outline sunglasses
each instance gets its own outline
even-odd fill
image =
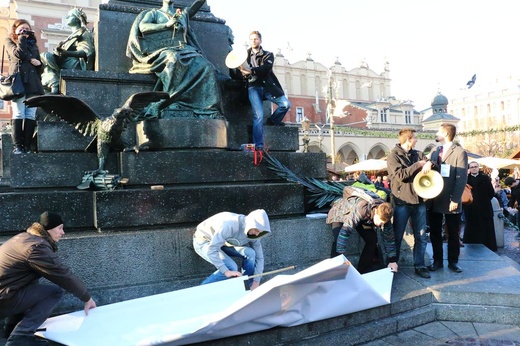
[[[479,166],[469,166],[470,169],[475,168],[479,168]]]

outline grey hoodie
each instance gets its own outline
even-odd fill
[[[255,275],[263,273],[264,265],[264,260],[263,251],[260,239],[270,234],[271,231],[268,217],[266,213],[263,209],[259,209],[253,211],[247,215],[238,214],[230,212],[222,212],[212,216],[199,224],[195,232],[194,236],[197,240],[209,242],[208,256],[212,264],[222,273],[229,270],[219,256],[219,251],[222,246],[244,246],[251,247],[255,252]],[[262,232],[258,237],[248,236],[247,232],[254,227]],[[262,277],[256,277],[254,281],[260,281]]]

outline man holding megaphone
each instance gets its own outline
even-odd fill
[[[273,53],[264,50],[261,45],[262,41],[262,37],[259,31],[252,31],[249,37],[250,47],[247,51],[246,59],[246,63],[237,67],[248,84],[248,95],[253,111],[253,141],[257,150],[264,150],[264,134],[263,130],[264,116],[263,101],[267,100],[277,105],[277,109],[270,116],[267,121],[267,125],[284,126],[283,119],[290,108],[291,104],[284,92],[280,83],[272,70],[275,58]]]
[[[427,210],[424,198],[419,196],[414,188],[413,183],[415,176],[421,172],[425,174],[429,173],[432,167],[432,162],[428,160],[423,153],[414,149],[417,142],[416,130],[411,128],[404,128],[399,131],[399,142],[387,157],[387,164],[389,175],[391,182],[391,198],[394,211],[394,216],[393,225],[396,243],[397,261],[399,261],[400,249],[406,227],[410,218],[412,219],[412,224],[414,237],[413,256],[415,271],[417,275],[423,278],[431,278],[424,259],[427,243],[426,233],[427,225]]]

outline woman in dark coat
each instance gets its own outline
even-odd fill
[[[31,150],[31,145],[32,139],[36,125],[36,108],[30,108],[25,106],[24,99],[37,95],[43,95],[44,91],[41,81],[42,64],[40,58],[40,54],[36,42],[36,37],[30,25],[26,20],[18,19],[13,23],[9,37],[5,40],[4,44],[9,62],[9,75],[19,72],[23,81],[25,92],[25,96],[11,101],[12,111],[13,111],[12,122],[13,153],[18,154]]]
[[[492,185],[490,177],[480,172],[478,163],[472,160],[469,164],[468,184],[472,186],[473,203],[464,206],[464,210],[466,223],[464,231],[463,242],[469,244],[483,244],[491,250],[496,252],[497,248],[493,217],[493,208],[490,200],[494,197],[494,189]]]

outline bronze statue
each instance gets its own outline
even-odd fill
[[[196,0],[188,7],[182,10],[174,7],[174,0],[163,0],[162,8],[158,9],[145,10],[137,16],[131,28],[127,49],[127,56],[133,59],[133,66],[129,73],[139,73],[144,74],[155,73],[158,79],[155,89],[167,92],[170,96],[168,103],[168,110],[190,110],[197,116],[220,117],[221,111],[221,101],[220,90],[217,83],[217,70],[203,55],[200,47],[189,25],[189,21],[198,11],[206,0]]]
[[[50,94],[32,97],[26,100],[25,103],[28,107],[40,107],[45,111],[75,126],[78,131],[85,136],[95,136],[85,150],[91,153],[96,146],[99,162],[98,169],[92,172],[94,176],[99,173],[104,173],[105,159],[109,153],[111,148],[128,149],[131,145],[123,142],[121,135],[123,131],[129,123],[144,120],[149,118],[149,109],[169,98],[169,94],[162,92],[144,92],[131,95],[126,102],[121,108],[115,109],[112,115],[104,119],[100,117],[85,103],[78,98],[62,95],[54,95]]]
[[[49,89],[54,94],[59,93],[59,87],[60,69],[67,69],[92,70],[94,67],[95,52],[93,34],[87,26],[87,17],[83,10],[78,8],[74,8],[68,12],[66,19],[68,25],[72,28],[73,32],[64,41],[60,42],[53,52],[42,52],[41,59],[43,63],[44,69],[42,76],[42,84]]]

